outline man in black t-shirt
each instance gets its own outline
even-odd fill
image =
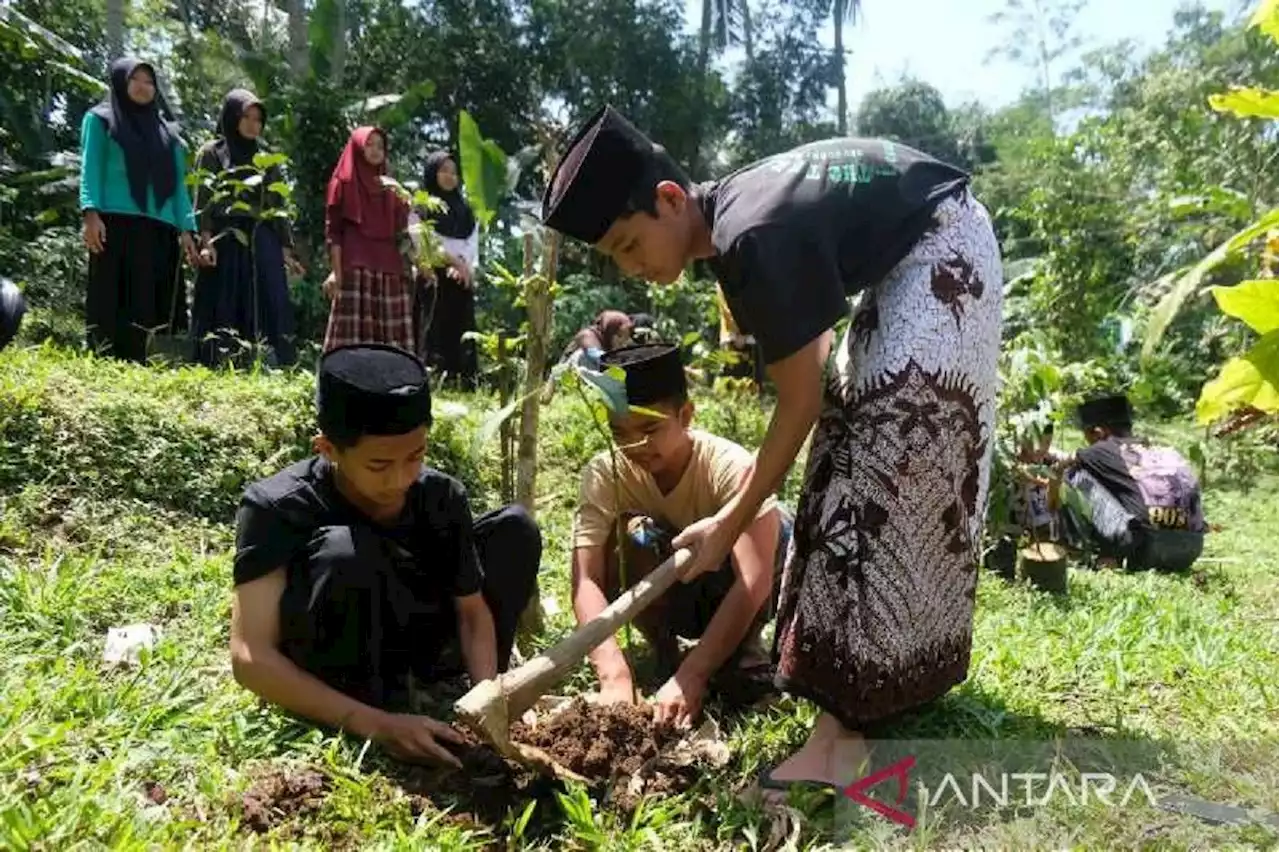
[[[1126,395],[1111,395],[1089,399],[1077,409],[1077,419],[1089,444],[1064,461],[1067,483],[1079,498],[1064,500],[1064,515],[1068,537],[1075,545],[1090,547],[1106,560],[1123,560],[1129,569],[1187,570],[1202,553],[1206,526],[1203,514],[1200,487],[1189,463],[1175,450],[1135,438],[1132,434],[1132,410]]]
[[[294,713],[383,743],[392,754],[408,759],[459,762],[437,740],[460,741],[454,729],[428,717],[402,713],[409,675],[427,683],[465,670],[474,683],[506,669],[519,617],[534,590],[542,543],[537,526],[521,507],[507,507],[473,521],[463,485],[423,464],[432,405],[426,371],[415,357],[392,347],[364,345],[335,349],[321,360],[317,382],[318,454],[247,488],[238,514],[231,643],[233,671],[241,685]]]

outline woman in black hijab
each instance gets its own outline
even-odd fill
[[[297,359],[286,266],[300,273],[284,199],[269,188],[284,180],[276,164],[259,171],[253,159],[263,148],[260,137],[267,115],[264,106],[252,92],[237,88],[226,95],[218,127],[219,137],[202,148],[197,161],[201,179],[197,190],[203,267],[197,280],[193,318],[199,361],[215,367],[238,353],[253,352],[243,344],[270,346],[264,357],[269,364],[290,365]],[[261,180],[248,180],[261,172]]]
[[[181,274],[179,247],[195,263],[194,216],[185,183],[186,161],[178,127],[162,117],[157,101],[156,77],[152,66],[135,58],[121,58],[112,64],[108,97],[84,115],[82,126],[80,197],[84,223],[84,241],[90,253],[90,278],[86,301],[86,323],[89,348],[139,363],[146,360],[150,335],[187,328],[187,306]]]
[[[476,329],[474,286],[478,262],[478,226],[473,212],[461,193],[461,184],[456,163],[447,151],[435,151],[426,160],[422,188],[445,203],[444,212],[424,211],[420,215],[431,222],[441,239],[442,248],[451,258],[450,265],[435,269],[435,282],[418,288],[419,307],[416,312],[419,328],[417,339],[422,342],[423,358],[448,379],[468,390],[475,389],[478,366],[474,342],[462,339],[465,333]]]

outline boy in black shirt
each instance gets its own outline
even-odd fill
[[[317,454],[247,488],[238,514],[231,641],[232,669],[241,685],[296,714],[379,741],[398,757],[459,763],[437,740],[460,741],[454,729],[429,717],[393,712],[404,704],[408,675],[429,682],[458,672],[458,652],[473,684],[506,669],[519,616],[533,591],[541,554],[541,538],[535,523],[519,506],[507,507],[472,521],[465,490],[458,481],[423,465],[432,405],[425,367],[415,357],[393,347],[362,345],[327,352],[320,364],[316,395],[321,434],[315,439]]]

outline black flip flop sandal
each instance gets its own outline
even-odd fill
[[[839,788],[835,785],[825,782],[810,780],[781,781],[773,778],[772,773],[775,767],[762,769],[757,778],[757,787],[761,790],[788,792],[794,789],[816,792],[838,792]]]

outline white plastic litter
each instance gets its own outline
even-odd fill
[[[159,629],[150,624],[140,623],[108,629],[103,656],[104,663],[113,664],[137,664],[140,660],[141,651],[153,648],[159,636]]]

